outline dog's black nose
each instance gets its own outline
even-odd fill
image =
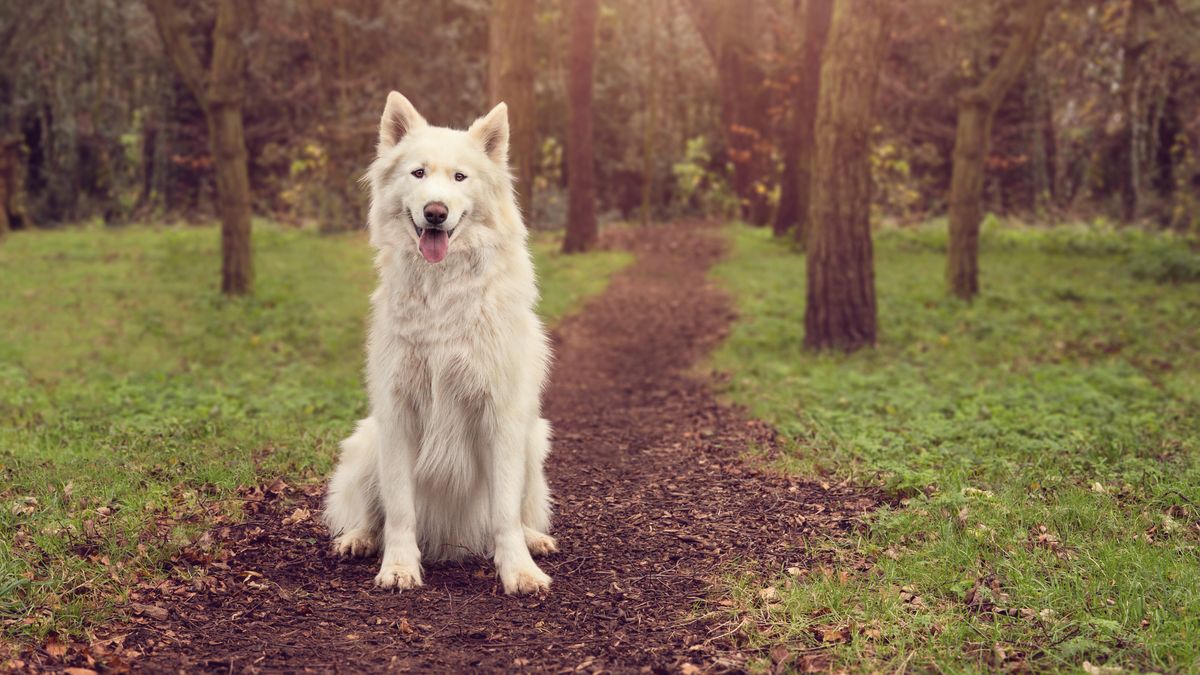
[[[443,224],[447,220],[448,214],[448,208],[442,202],[432,202],[424,206],[424,218],[429,225],[435,226]]]

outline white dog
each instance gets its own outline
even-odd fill
[[[381,122],[378,153],[366,176],[371,190],[369,240],[377,250],[378,287],[371,299],[366,378],[372,412],[342,444],[341,458],[330,484],[323,515],[339,555],[370,555],[382,546],[382,564],[374,583],[383,588],[410,588],[422,585],[421,560],[455,559],[471,554],[492,555],[506,594],[546,590],[551,581],[530,556],[555,552],[558,544],[547,534],[551,510],[542,464],[549,450],[549,424],[540,417],[541,392],[547,377],[550,350],[545,332],[533,309],[538,297],[533,267],[507,164],[509,126],[503,102],[465,131],[430,126],[403,95],[391,92]]]

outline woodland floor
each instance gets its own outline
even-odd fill
[[[877,504],[878,494],[851,487],[824,486],[780,475],[745,458],[749,449],[773,449],[776,439],[770,428],[719,402],[694,367],[723,337],[734,316],[728,298],[707,279],[707,270],[723,254],[724,242],[714,234],[680,225],[609,233],[605,245],[633,250],[638,261],[615,277],[609,288],[556,330],[557,360],[545,407],[557,433],[547,470],[556,499],[555,533],[562,552],[539,562],[555,581],[545,597],[506,597],[488,560],[427,568],[424,588],[397,594],[372,588],[377,559],[342,561],[328,553],[328,536],[318,521],[322,486],[294,487],[278,481],[245,494],[245,522],[219,528],[171,560],[164,583],[131,592],[131,622],[108,631],[138,671],[402,671],[449,672],[462,670],[677,672],[691,665],[714,670],[740,670],[750,657],[734,641],[738,632],[703,605],[719,599],[717,584],[724,572],[758,569],[770,573],[817,564],[807,543],[848,532]]]

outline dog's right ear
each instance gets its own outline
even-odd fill
[[[380,126],[379,151],[381,153],[393,147],[412,131],[427,125],[426,121],[417,111],[408,99],[396,91],[392,91],[388,96]]]

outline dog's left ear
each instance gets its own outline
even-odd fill
[[[509,128],[506,103],[500,102],[486,115],[478,119],[470,126],[468,133],[480,141],[487,155],[494,161],[502,166],[507,166],[509,137]]]

